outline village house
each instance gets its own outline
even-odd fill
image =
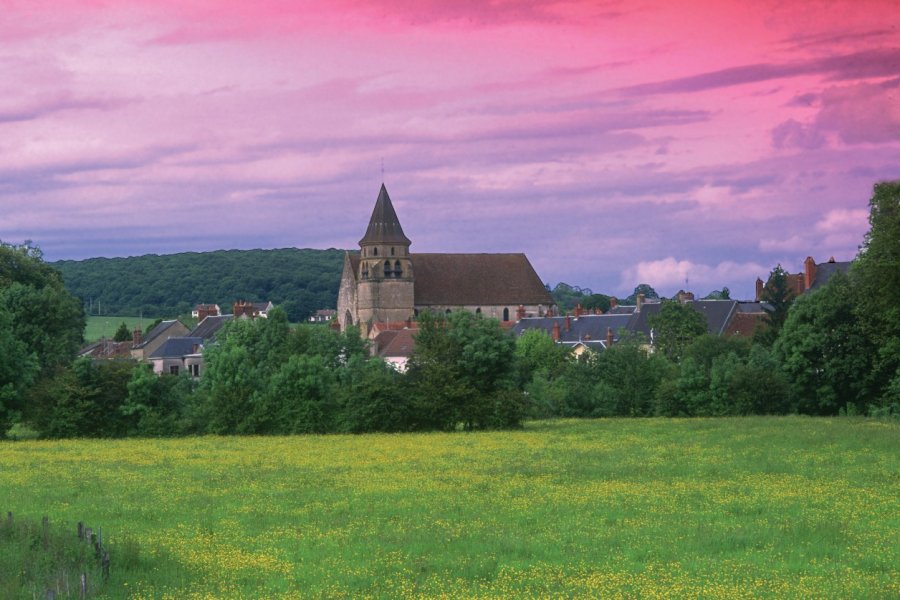
[[[308,321],[311,323],[325,323],[331,321],[337,314],[336,310],[332,309],[321,309],[309,317]]]
[[[805,259],[803,272],[795,274],[787,274],[787,285],[795,298],[807,292],[824,286],[835,273],[840,272],[844,273],[848,272],[852,262],[837,262],[832,255],[826,263],[818,263],[810,255]],[[766,283],[760,278],[756,279],[756,302],[762,301]]]

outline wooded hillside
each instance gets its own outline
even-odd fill
[[[324,250],[287,248],[274,250],[235,250],[165,255],[148,255],[124,258],[96,258],[79,261],[63,260],[51,264],[62,273],[67,290],[84,301],[86,313],[109,315],[160,315],[169,317],[190,312],[197,303],[217,303],[228,313],[234,300],[271,301],[286,311],[291,322],[299,322],[318,309],[335,307],[341,272],[344,251],[335,249]]]

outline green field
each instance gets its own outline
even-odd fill
[[[145,328],[156,320],[156,317],[89,316],[86,319],[86,327],[84,337],[85,341],[89,343],[103,339],[101,338],[111,339],[122,322],[125,322],[130,332],[136,327]]]
[[[622,419],[530,423],[523,431],[441,434],[269,437],[211,437],[165,440],[0,442],[0,510],[38,521],[45,514],[55,523],[85,522],[101,526],[112,547],[112,574],[106,598],[418,597],[753,598],[761,597],[898,598],[900,590],[900,424],[871,420],[755,417],[727,419]],[[116,569],[116,543],[140,543],[140,554],[130,551],[132,567]]]

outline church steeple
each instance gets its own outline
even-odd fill
[[[360,246],[390,244],[394,244],[408,247],[412,243],[404,234],[398,218],[383,182],[365,234],[359,242]]]

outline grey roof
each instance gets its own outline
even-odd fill
[[[607,328],[612,328],[615,341],[619,338],[619,331],[627,326],[631,315],[602,314],[604,315],[583,315],[579,317],[569,317],[569,330],[566,331],[565,321],[567,317],[552,317],[524,318],[520,320],[513,326],[512,331],[518,336],[528,330],[538,329],[552,335],[554,323],[559,325],[560,336],[559,343],[570,344],[581,342],[590,347],[606,341]]]
[[[189,333],[189,336],[201,338],[205,341],[214,341],[217,333],[226,323],[232,320],[234,316],[230,315],[209,316],[204,319]]]
[[[178,322],[177,320],[164,320],[151,330],[138,346],[135,347],[140,348],[145,346],[150,342],[162,335],[170,328]]]
[[[847,273],[852,263],[850,262],[830,262],[816,264],[815,277],[809,289],[814,290],[824,286],[833,275],[838,272]]]
[[[618,305],[615,307],[610,309],[606,314],[610,314],[631,315],[635,311],[636,307],[635,305]]]
[[[167,340],[148,357],[151,358],[162,358],[181,357],[195,353],[194,346],[202,346],[203,342],[202,338],[198,337],[172,337]]]
[[[760,313],[769,312],[773,309],[770,304],[766,302],[739,302],[737,310],[742,313]]]
[[[699,300],[686,302],[686,304],[703,315],[706,319],[708,334],[721,335],[729,321],[732,314],[737,308],[738,302],[734,300]],[[639,312],[633,313],[627,327],[630,331],[643,334],[649,339],[651,328],[648,321],[650,316],[659,314],[662,304],[657,302],[651,303],[645,302]]]
[[[367,230],[363,238],[359,241],[360,245],[366,244],[391,243],[410,246],[411,241],[405,236],[385,186],[382,184]]]

